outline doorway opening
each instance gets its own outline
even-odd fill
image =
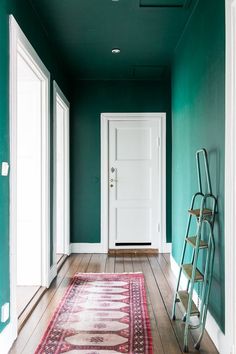
[[[41,287],[48,287],[50,266],[49,251],[50,247],[49,240],[49,170],[49,92],[50,74],[21,30],[13,16],[10,16],[10,37],[11,41],[10,60],[10,74],[11,78],[10,91],[10,138],[11,144],[10,159],[11,163],[10,194],[11,205],[10,214],[11,260],[11,314],[16,326],[18,321],[29,304]]]
[[[63,94],[58,85],[54,81],[54,246],[54,257],[56,258],[54,263],[60,264],[62,258],[70,253],[69,247],[70,245],[69,207],[69,117],[70,105],[64,94]]]

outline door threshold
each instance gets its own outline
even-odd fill
[[[66,260],[68,256],[69,255],[62,255],[62,258],[61,256],[57,263],[57,274],[59,272]]]
[[[108,255],[112,256],[119,255],[157,255],[159,251],[156,249],[149,248],[147,249],[109,249],[108,251]]]
[[[64,255],[65,254],[56,254],[56,260],[57,264],[60,262]]]
[[[19,333],[28,319],[39,302],[40,300],[47,290],[47,288],[45,287],[40,287],[25,307],[18,318],[18,333]]]

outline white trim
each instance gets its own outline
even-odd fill
[[[162,194],[162,206],[161,210],[162,210],[161,222],[162,226],[161,233],[161,240],[158,245],[159,253],[165,253],[168,247],[166,241],[166,113],[102,113],[101,116],[101,242],[104,252],[108,252],[108,211],[109,207],[108,202],[108,133],[108,125],[109,121],[122,120],[148,120],[146,121],[161,119],[161,164],[162,168],[161,179],[161,191],[165,191]],[[154,248],[149,246],[144,248]],[[115,247],[118,248],[126,248],[124,247]]]
[[[12,320],[4,329],[0,334],[0,342],[1,354],[8,354],[14,342],[17,337],[17,332],[15,327],[14,326]]]
[[[45,94],[43,98],[44,111],[45,113],[42,119],[42,208],[42,282],[41,286],[49,286],[50,262],[50,157],[49,153],[50,139],[50,113],[49,109],[50,95],[50,74],[27,39],[12,15],[9,15],[10,44],[10,85],[9,90],[10,104],[10,164],[11,168],[10,179],[10,285],[11,293],[10,306],[11,310],[10,317],[11,319],[12,333],[17,334],[17,316],[16,293],[16,204],[16,177],[17,179],[16,162],[17,155],[16,153],[17,143],[16,138],[17,116],[16,112],[17,106],[16,77],[17,73],[17,52],[19,48],[25,52],[29,60],[33,62],[37,72],[44,81],[44,90]]]
[[[55,278],[57,275],[57,264],[55,264],[50,268],[49,279],[49,284],[51,284],[51,283]]]
[[[104,251],[104,247],[103,247],[102,243],[71,243],[71,253],[106,253],[108,252]]]
[[[206,324],[206,329],[208,333],[215,345],[219,353],[226,354],[232,354],[229,350],[225,335],[224,334],[219,327],[214,318],[208,310]],[[172,255],[170,259],[171,263],[171,268],[176,278],[178,277],[180,267],[179,266],[173,257]],[[187,279],[183,273],[182,273],[180,285],[180,288],[185,289],[187,284]],[[199,301],[199,306],[201,305],[201,301],[198,297],[198,293],[194,290],[193,295],[193,300],[196,305]]]
[[[10,124],[9,132],[10,136],[10,175],[9,179],[10,189],[10,208],[9,212],[10,218],[9,228],[10,240],[10,323],[8,326],[12,327],[12,332],[15,333],[15,339],[17,336],[17,321],[18,323],[17,314],[16,285],[16,274],[17,262],[16,253],[17,251],[15,239],[16,231],[16,208],[12,204],[13,195],[16,195],[16,171],[11,167],[16,165],[16,156],[12,153],[14,150],[14,141],[16,141],[16,132],[11,131],[11,128],[13,117],[16,117],[16,112],[17,108],[16,103],[16,85],[13,84],[15,80],[16,74],[16,67],[15,63],[16,59],[16,54],[17,38],[14,18],[10,16],[9,20],[10,28],[9,27],[10,32],[9,36],[10,42],[10,85],[9,89],[10,105],[9,109],[10,117],[9,116]],[[8,337],[6,334],[5,338],[6,344],[8,341]],[[2,334],[4,336],[5,329]],[[14,219],[14,222],[10,221]]]
[[[55,80],[53,83],[53,126],[54,146],[53,148],[54,152],[53,157],[54,155],[53,161],[54,159],[53,167],[54,171],[53,176],[54,174],[54,180],[53,187],[54,185],[53,202],[53,231],[54,229],[53,238],[53,264],[56,265],[56,206],[55,208],[56,202],[56,142],[56,131],[57,127],[56,120],[56,109],[57,97],[59,98],[62,105],[66,109],[67,115],[65,125],[65,163],[66,167],[65,178],[65,184],[64,188],[65,194],[65,231],[64,250],[64,254],[69,255],[70,253],[70,176],[69,169],[70,171],[69,160],[69,136],[70,114],[70,104],[69,102],[59,87]]]
[[[59,95],[61,99],[64,103],[65,105],[68,109],[70,108],[70,104],[68,100],[60,88],[55,80],[53,82],[54,93]]]
[[[16,118],[16,108],[17,104],[16,89],[15,87],[17,66],[16,62],[18,47],[19,46],[21,51],[24,51],[37,70],[37,74],[45,81],[44,90],[46,96],[42,97],[45,115],[43,116],[42,123],[42,130],[41,134],[42,138],[42,232],[43,236],[42,253],[44,258],[42,262],[43,266],[42,273],[42,286],[49,286],[48,282],[50,258],[50,206],[50,156],[49,152],[50,144],[50,108],[49,104],[50,100],[50,74],[34,49],[22,31],[12,15],[10,15],[11,47],[10,55],[11,59],[11,70],[10,74],[11,78],[10,93],[10,133],[11,147],[10,151],[11,165],[10,188],[12,192],[10,197],[11,201],[10,218],[10,224],[15,224],[15,212],[16,192],[15,188],[16,184],[16,129],[17,125]]]
[[[172,243],[171,243],[166,242],[162,244],[162,248],[160,252],[161,253],[170,253],[171,255],[172,249]]]
[[[225,0],[226,12],[226,93],[225,134],[225,229],[224,233],[225,237],[225,332],[229,348],[227,353],[236,348],[236,258],[236,239],[235,241],[236,227],[235,223],[236,217],[236,205],[235,201],[236,195],[236,127],[235,119],[236,115],[236,103],[235,99],[236,95],[236,0]]]

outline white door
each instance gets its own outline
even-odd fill
[[[49,118],[50,86],[50,74],[23,33],[12,15],[10,19],[10,117],[10,163],[11,167],[10,180],[10,267],[10,286],[11,290],[10,309],[12,332],[15,339],[17,331],[18,315],[17,307],[19,303],[17,286],[49,286],[50,274],[50,170],[49,148],[50,144]]]
[[[41,285],[42,281],[42,256],[41,252],[42,244],[42,216],[41,212],[42,208],[42,143],[41,139],[42,123],[42,81],[38,74],[19,52],[17,54],[17,188],[17,285]]]
[[[150,120],[121,120],[109,121],[109,229],[109,248],[120,247],[137,248],[137,246],[157,248],[159,242],[161,222],[161,194],[160,190],[161,180],[161,155],[160,151],[161,127],[161,120]]]
[[[69,102],[68,102],[56,83],[54,83],[54,100],[55,120],[54,124],[55,130],[55,226],[54,224],[55,232],[56,254],[69,254]]]

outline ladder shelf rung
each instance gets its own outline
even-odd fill
[[[191,245],[194,248],[196,248],[197,236],[193,236],[191,237],[187,237],[186,240],[190,246]],[[199,248],[202,249],[208,248],[208,243],[206,241],[200,240]]]
[[[177,295],[185,311],[186,313],[187,311],[189,298],[189,294],[188,291],[184,290],[182,291],[178,291]],[[192,306],[190,314],[192,316],[197,316],[199,315],[199,311],[197,307],[193,301],[192,302]]]
[[[183,264],[182,267],[183,270],[189,281],[190,279],[191,281],[193,269],[193,265],[191,264]],[[197,282],[202,282],[204,279],[204,277],[202,273],[196,268],[195,277],[194,281]]]
[[[191,209],[187,211],[189,212],[189,213],[194,216],[199,217],[200,217],[201,209]],[[211,216],[213,215],[213,211],[210,209],[205,208],[204,210],[203,208],[203,216]]]

